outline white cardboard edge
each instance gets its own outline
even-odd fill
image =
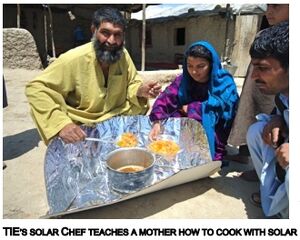
[[[154,184],[133,194],[130,194],[116,201],[106,204],[98,205],[77,209],[73,209],[73,210],[56,213],[52,215],[46,215],[41,218],[51,218],[60,216],[73,213],[89,210],[94,208],[98,208],[110,205],[130,199],[140,196],[144,195],[164,189],[183,184],[189,182],[208,177],[212,175],[216,172],[220,170],[221,165],[221,161],[212,161],[212,162],[199,166],[181,170],[168,178]]]

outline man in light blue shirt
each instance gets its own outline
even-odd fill
[[[251,61],[253,68],[252,79],[262,93],[269,94],[276,94],[275,101],[276,108],[271,115],[261,114],[257,116],[258,121],[249,127],[247,135],[247,141],[253,164],[260,180],[260,195],[252,194],[252,200],[257,203],[261,202],[262,208],[266,216],[272,216],[276,215],[283,218],[288,218],[289,214],[289,118],[289,26],[288,22],[284,22],[270,28],[266,29],[259,34],[254,41],[250,49]]]

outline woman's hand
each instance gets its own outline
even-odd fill
[[[181,110],[184,116],[188,116],[188,105],[183,105]]]
[[[160,122],[156,121],[158,122],[154,122],[154,123],[151,130],[150,129],[149,137],[150,141],[154,141],[156,140],[158,135],[160,134],[161,128]]]
[[[84,140],[86,136],[85,132],[77,125],[73,123],[69,123],[58,133],[59,137],[66,143],[74,143],[78,141]]]

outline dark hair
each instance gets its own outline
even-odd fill
[[[289,67],[289,23],[286,21],[266,29],[259,33],[252,44],[249,52],[252,59],[253,58],[261,59],[265,58],[270,57],[274,58],[279,61],[283,68],[288,69]]]
[[[120,12],[120,11],[114,8],[110,7],[103,7],[99,9],[93,14],[92,24],[98,29],[100,25],[103,21],[105,21],[122,26],[123,30],[125,30],[126,24],[126,22],[123,16]]]
[[[210,64],[212,61],[212,56],[210,51],[203,46],[201,45],[196,45],[188,49],[185,53],[185,58],[190,57],[188,56],[194,57],[198,57],[206,59]]]

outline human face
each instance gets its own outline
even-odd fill
[[[112,64],[116,62],[121,58],[123,51],[123,37],[124,33],[122,27],[109,22],[102,22],[98,29],[94,28],[92,28],[92,29],[94,33],[93,39],[92,39],[97,58],[100,63],[108,64],[108,65]]]
[[[197,82],[202,83],[207,83],[210,77],[210,65],[209,61],[203,58],[189,56],[187,59],[187,68],[188,72],[193,79]]]
[[[113,50],[116,46],[118,47],[122,45],[124,40],[124,32],[122,26],[114,24],[110,22],[105,21],[101,23],[98,29],[95,29],[95,33],[94,33],[96,37],[101,44],[105,44],[107,50]]]
[[[267,9],[266,14],[265,14],[269,24],[271,25],[275,25],[281,22],[289,20],[289,4],[267,4]]]
[[[262,93],[269,94],[276,94],[281,93],[288,96],[289,90],[289,72],[281,66],[280,62],[277,59],[270,57],[262,59],[252,59],[251,62],[253,66],[253,69],[251,77],[255,81],[256,85]]]

